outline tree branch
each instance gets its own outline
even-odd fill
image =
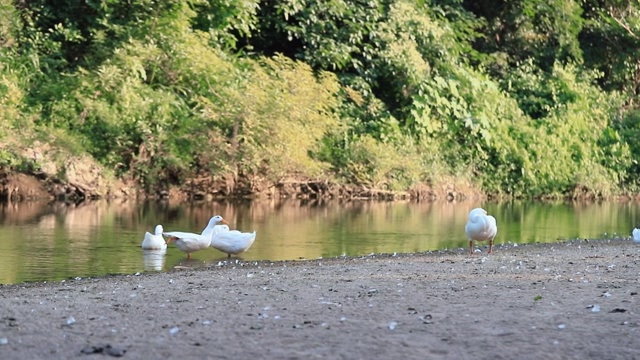
[[[629,33],[632,37],[637,39],[638,37],[630,28],[630,27],[614,16],[613,13],[612,9],[609,10],[609,15],[622,27]]]

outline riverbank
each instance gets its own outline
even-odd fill
[[[158,187],[147,191],[134,182],[105,176],[97,164],[90,159],[86,158],[81,160],[76,159],[65,167],[67,180],[60,179],[55,173],[41,171],[37,173],[13,171],[0,167],[0,202],[16,202],[45,200],[74,203],[102,199],[171,199],[175,201],[199,201],[253,199],[312,199],[375,200],[460,201],[468,198],[485,197],[478,190],[465,181],[450,179],[434,185],[420,184],[403,191],[394,191],[362,185],[340,183],[326,179],[314,179],[293,176],[275,181],[269,181],[255,177],[251,179],[237,179],[209,176],[186,179],[184,183]],[[59,171],[53,164],[52,169]]]
[[[232,262],[211,268],[191,269],[187,263],[168,273],[152,273],[4,286],[0,287],[0,359],[47,359],[96,358],[91,353],[134,359],[165,358],[198,359],[209,358],[226,359],[249,358],[263,359],[358,358],[469,359],[640,359],[637,341],[640,334],[639,276],[640,247],[627,239],[498,246],[494,254],[469,257],[463,249],[391,256],[387,255],[288,262]]]

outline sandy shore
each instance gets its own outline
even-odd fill
[[[463,250],[392,256],[387,255],[274,263],[241,262],[201,269],[180,268],[170,272],[0,286],[0,359],[52,359],[120,357],[128,359],[311,359],[316,358],[347,359],[640,359],[640,246],[627,239],[518,246],[498,246],[493,255],[478,254],[470,258]]]

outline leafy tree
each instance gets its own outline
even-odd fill
[[[598,82],[607,90],[620,90],[628,94],[628,101],[638,107],[636,98],[640,89],[640,3],[636,1],[585,1],[583,7],[585,11],[585,26],[579,37],[585,56],[585,64],[589,67],[601,71],[603,75]]]
[[[275,182],[290,176],[320,177],[397,191],[449,179],[468,179],[487,192],[517,196],[571,195],[577,190],[603,195],[638,184],[637,146],[638,35],[638,2],[604,1],[550,1],[376,0],[367,2],[339,0],[299,0],[247,1],[188,0],[54,4],[45,0],[18,4],[0,0],[0,106],[3,110],[0,137],[17,130],[49,135],[47,141],[88,153],[123,179],[134,181],[150,191],[202,177]],[[18,164],[12,148],[0,148],[1,164]]]
[[[536,65],[547,71],[551,69],[556,61],[565,62],[582,60],[582,54],[579,41],[577,37],[583,26],[582,9],[579,2],[572,0],[551,1],[541,0],[506,1],[493,1],[463,1],[462,6],[484,20],[486,26],[480,30],[483,34],[475,44],[476,49],[482,53],[489,54],[487,66],[499,77],[511,68],[528,59],[535,59]]]

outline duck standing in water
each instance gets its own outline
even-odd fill
[[[489,248],[488,253],[492,253],[493,242],[497,232],[497,228],[496,219],[492,216],[487,214],[487,211],[481,208],[476,208],[471,210],[468,216],[468,221],[465,227],[465,232],[469,241],[470,255],[473,255],[474,249],[473,241],[482,241],[489,240]]]
[[[210,219],[208,224],[202,232],[201,234],[186,232],[175,231],[173,232],[163,232],[164,236],[168,237],[167,245],[174,241],[177,248],[183,252],[187,253],[187,258],[191,259],[191,253],[201,250],[207,249],[211,243],[212,235],[214,227],[219,224],[224,224],[228,223],[219,214]]]
[[[143,250],[164,250],[168,247],[162,235],[163,231],[163,225],[157,225],[154,230],[154,234],[148,233],[150,232],[146,232],[141,246]]]

